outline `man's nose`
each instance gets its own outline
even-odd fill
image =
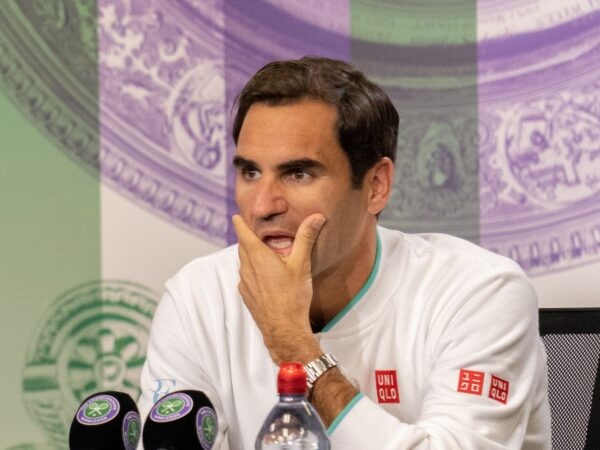
[[[255,218],[262,219],[267,219],[273,216],[286,212],[288,206],[283,187],[278,180],[263,178],[256,186],[252,200],[253,204],[253,214]]]

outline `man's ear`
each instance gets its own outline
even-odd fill
[[[374,215],[379,214],[385,207],[392,193],[394,173],[395,169],[393,161],[388,157],[382,157],[367,173],[367,180],[369,184],[368,212]]]

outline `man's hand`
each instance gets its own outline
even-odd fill
[[[239,215],[233,216],[233,222],[239,243],[240,271],[239,292],[263,335],[263,339],[275,363],[293,360],[307,362],[319,356],[322,352],[312,334],[310,325],[309,314],[313,291],[311,268],[311,255],[314,244],[326,218],[320,214],[313,214],[304,219],[298,228],[290,255],[286,257],[279,256],[258,238]]]
[[[237,215],[232,218],[239,242],[240,276],[239,292],[262,333],[264,342],[274,362],[278,365],[283,361],[297,361],[308,363],[324,353],[312,334],[309,317],[310,307],[313,294],[311,267],[312,248],[326,219],[320,214],[313,214],[302,222],[296,234],[291,254],[285,258],[276,254],[251,231],[241,217]],[[356,394],[357,390],[341,373],[336,367],[327,371],[316,383],[313,390],[313,403],[325,424],[329,426],[337,416]]]

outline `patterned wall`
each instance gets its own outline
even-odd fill
[[[136,394],[150,320],[165,280],[187,261],[236,241],[228,219],[235,210],[230,162],[234,147],[228,133],[233,99],[248,77],[268,60],[314,54],[349,60],[385,88],[401,113],[396,182],[391,203],[380,219],[384,225],[408,231],[441,231],[459,235],[518,261],[532,277],[543,306],[600,305],[600,37],[600,0],[464,0],[400,1],[348,0],[287,2],[280,0],[4,0],[0,5],[0,128],[2,145],[0,223],[2,303],[0,358],[3,362],[2,394],[11,406],[0,411],[0,449],[66,449],[66,435],[77,403],[91,392],[113,388]]]

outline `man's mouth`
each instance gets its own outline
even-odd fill
[[[263,242],[272,249],[279,253],[284,252],[292,248],[294,240],[293,237],[285,236],[275,236],[269,235],[264,238]]]

